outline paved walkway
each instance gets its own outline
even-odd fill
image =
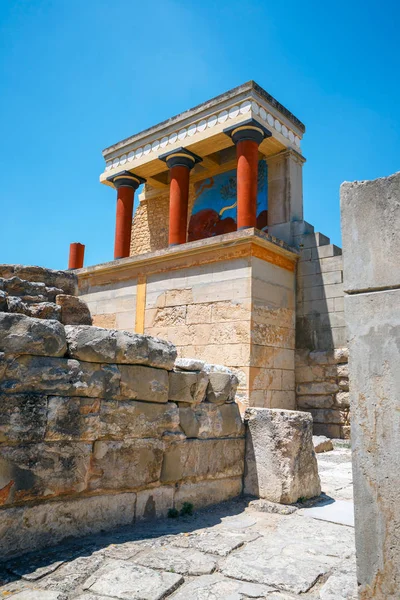
[[[165,520],[104,535],[98,535],[41,552],[7,564],[0,572],[0,597],[16,600],[160,600],[167,597],[172,600],[242,600],[247,599],[292,600],[299,597],[303,600],[356,600],[354,533],[352,525],[352,496],[350,450],[336,446],[333,452],[317,455],[324,494],[318,505],[301,507],[290,514],[281,514],[267,511],[279,509],[277,505],[239,500],[198,512],[191,517]]]

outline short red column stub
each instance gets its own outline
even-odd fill
[[[84,259],[85,245],[80,243],[75,242],[70,244],[69,257],[68,265],[68,269],[78,269],[82,268],[84,263]]]

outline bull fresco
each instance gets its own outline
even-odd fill
[[[237,227],[237,178],[235,169],[203,180],[195,184],[195,199],[189,224],[188,241],[193,241],[235,231]],[[260,160],[258,168],[257,215],[257,229],[266,230],[268,222],[268,188],[267,165],[264,160]]]

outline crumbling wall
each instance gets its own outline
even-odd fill
[[[303,221],[303,230],[294,237],[295,245],[301,250],[297,271],[296,326],[296,366],[295,371],[297,408],[313,413],[314,433],[336,438],[348,438],[350,434],[347,339],[344,312],[343,271],[342,249],[330,243],[330,239],[319,233],[315,233],[312,226]]]
[[[235,398],[237,379],[228,369],[193,360],[176,360],[176,349],[171,343],[150,337],[85,325],[65,325],[56,319],[40,319],[7,311],[7,302],[0,313],[0,521],[1,556],[9,556],[56,542],[69,535],[81,535],[166,514],[171,507],[179,508],[187,501],[198,507],[228,499],[241,493],[244,458],[244,429]],[[32,287],[32,282],[19,281],[21,296],[31,303],[40,304],[39,290]],[[10,278],[2,278],[3,289],[11,289]]]

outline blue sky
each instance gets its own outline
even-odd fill
[[[304,122],[307,129],[302,145],[307,162],[304,168],[305,219],[340,245],[339,186],[343,180],[370,179],[391,174],[400,169],[400,132],[399,101],[400,94],[398,26],[400,11],[397,1],[339,0],[332,2],[261,0],[187,2],[166,0],[149,2],[121,0],[0,0],[0,156],[1,172],[0,262],[35,264],[56,268],[66,268],[70,241],[86,243],[85,265],[112,260],[115,217],[115,192],[97,182],[104,165],[101,152],[106,146],[253,78]]]

